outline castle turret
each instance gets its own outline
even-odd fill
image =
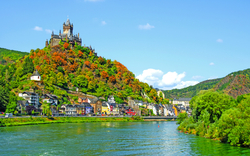
[[[47,48],[48,46],[48,40],[47,38],[45,45]]]

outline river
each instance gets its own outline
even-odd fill
[[[68,155],[72,156],[81,155],[106,155],[110,156],[121,155],[171,155],[175,156],[182,155],[191,155],[195,156],[202,155],[224,155],[222,156],[230,155],[234,156],[239,155],[250,155],[250,149],[246,148],[230,146],[231,145],[221,143],[208,139],[188,134],[180,133],[176,130],[177,127],[176,122],[109,122],[93,123],[77,123],[55,124],[25,126],[13,127],[0,127],[0,155]]]

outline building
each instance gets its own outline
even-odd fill
[[[108,98],[108,103],[116,103],[113,95],[110,95]]]
[[[110,106],[110,113],[114,115],[119,114],[119,108],[118,104],[114,103],[111,103]]]
[[[107,102],[103,102],[102,105],[102,114],[110,114],[110,108]]]
[[[186,108],[188,105],[189,107],[189,101],[193,98],[181,98],[177,99],[175,98],[172,103],[173,104],[182,105]]]
[[[90,103],[91,101],[91,100],[85,97],[80,97],[79,96],[78,101],[79,104],[84,103]]]
[[[80,45],[82,44],[82,40],[79,36],[79,32],[78,35],[73,35],[73,23],[70,23],[70,21],[68,18],[65,24],[65,21],[63,24],[63,32],[62,34],[60,29],[59,34],[59,35],[54,34],[54,33],[52,30],[51,38],[48,44],[48,41],[46,41],[46,48],[48,45],[52,46],[59,45],[60,40],[62,43],[66,42],[70,43],[71,47],[72,48],[73,48],[75,44]]]
[[[100,100],[96,99],[92,99],[90,103],[90,104],[93,108],[93,112],[96,114],[101,114],[102,110],[102,102]]]
[[[165,98],[165,94],[160,90],[158,91],[157,92],[158,97],[160,97],[161,94],[164,100]]]
[[[27,100],[18,100],[17,103],[17,107],[16,107],[19,114],[27,112],[26,111],[26,106],[29,106],[29,104]]]
[[[19,97],[21,97],[28,101],[29,104],[32,105],[37,109],[38,109],[40,105],[39,102],[39,97],[37,93],[31,92],[22,92],[24,93],[19,93]]]
[[[45,102],[46,100],[46,102],[56,106],[58,105],[58,97],[56,95],[50,94],[44,94],[42,97],[42,101]]]
[[[37,70],[31,75],[30,80],[31,80],[35,81],[39,86],[41,84],[40,80],[41,82],[41,76]]]

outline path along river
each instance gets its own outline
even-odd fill
[[[230,146],[229,144],[224,144],[208,139],[178,132],[176,122],[104,122],[102,123],[75,123],[57,124],[37,125],[13,127],[0,127],[0,155],[68,155],[72,156],[81,155],[106,155],[110,156],[123,155],[171,155],[175,156],[182,155],[214,155],[230,155],[234,156],[241,155],[250,155],[250,149],[246,148]]]

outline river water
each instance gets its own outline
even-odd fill
[[[230,155],[234,156],[239,155],[250,155],[250,149],[246,148],[230,146],[229,144],[224,144],[208,139],[178,132],[176,122],[109,122],[95,123],[75,123],[57,124],[37,125],[14,127],[0,127],[0,155],[68,155],[72,156],[81,155],[106,155],[110,156],[123,155],[171,155],[175,156],[182,155],[191,155],[195,156],[202,155],[224,155],[222,156]]]

